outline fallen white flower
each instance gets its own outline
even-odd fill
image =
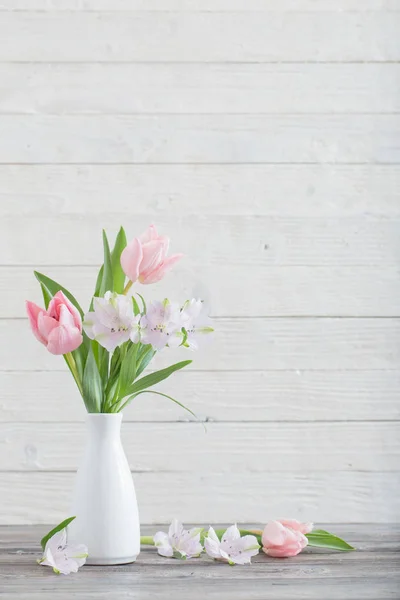
[[[72,572],[77,572],[79,568],[85,564],[88,554],[88,550],[86,546],[82,544],[78,545],[68,545],[67,540],[66,529],[63,529],[51,537],[46,544],[43,558],[37,562],[43,566],[48,566],[52,567],[54,572],[58,574],[69,574]]]
[[[187,559],[199,556],[203,550],[203,546],[200,542],[202,528],[193,528],[190,530],[185,530],[182,524],[174,518],[167,533],[159,531],[155,535],[153,539],[154,543],[158,550],[158,554],[165,557],[172,557],[182,559]]]
[[[212,527],[209,528],[208,535],[205,539],[205,549],[208,555],[213,558],[231,564],[247,564],[251,563],[251,557],[257,555],[260,547],[255,536],[251,535],[240,536],[240,532],[236,525],[233,525],[225,531],[220,540]]]

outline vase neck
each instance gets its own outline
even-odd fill
[[[87,426],[90,437],[94,439],[104,440],[107,439],[114,440],[120,438],[120,434],[122,418],[122,413],[89,413],[87,416]]]

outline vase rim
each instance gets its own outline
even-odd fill
[[[115,413],[87,413],[87,417],[90,418],[94,417],[97,418],[103,417],[101,418],[121,418],[123,417],[123,413],[122,412],[119,412]]]

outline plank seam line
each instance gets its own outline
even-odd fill
[[[305,60],[301,61],[285,60],[245,61],[199,61],[183,61],[173,60],[169,61],[151,60],[80,60],[64,60],[60,61],[34,60],[0,60],[0,64],[59,65],[88,65],[92,64],[99,65],[123,65],[127,64],[132,65],[138,64],[149,65],[222,65],[226,66],[235,65],[239,65],[243,66],[250,65],[342,65],[373,65],[400,64],[400,60],[333,60],[329,61],[319,60]]]
[[[336,112],[331,110],[322,112],[310,111],[299,112],[287,111],[280,112],[274,111],[232,112],[195,112],[173,111],[161,111],[111,112],[98,112],[94,111],[82,112],[72,112],[64,111],[60,112],[38,111],[4,111],[0,109],[0,116],[8,116],[29,117],[33,118],[40,117],[58,117],[78,118],[121,117],[161,117],[165,116],[180,117],[206,117],[210,116],[221,117],[243,116],[247,117],[268,116],[292,116],[296,117],[305,116],[328,116],[332,117],[353,116],[396,116],[400,114],[400,111],[344,111]]]
[[[400,315],[382,315],[384,316],[377,315],[357,316],[351,315],[347,316],[339,315],[274,315],[255,315],[247,316],[249,315],[239,316],[232,315],[220,316],[210,315],[211,318],[216,321],[243,321],[266,320],[280,320],[280,321],[288,319],[295,320],[320,320],[318,321],[327,320],[339,320],[343,321],[350,320],[395,320],[400,319]],[[13,321],[20,321],[24,322],[28,321],[28,317],[5,317],[1,316],[0,321],[6,322]]]
[[[297,373],[324,373],[328,374],[337,373],[356,373],[375,372],[380,373],[384,372],[393,373],[400,373],[400,369],[392,368],[373,368],[363,369],[359,368],[347,369],[342,368],[330,369],[295,368],[289,369],[285,368],[277,369],[203,369],[195,369],[193,368],[184,372],[177,373],[176,376],[181,376],[186,374],[201,373],[268,373],[272,372]],[[0,369],[0,373],[13,373],[17,374],[26,373],[69,373],[68,369],[58,369],[54,368],[52,369]]]
[[[0,161],[0,166],[99,166],[103,167],[110,166],[173,166],[242,166],[260,165],[271,166],[318,166],[322,167],[327,166],[333,166],[339,168],[349,166],[378,167],[382,166],[399,167],[400,162],[386,162],[382,161],[368,162],[314,162],[316,161],[304,162],[289,161],[283,162],[258,161],[248,162],[229,162],[231,161],[221,162],[216,161],[210,162],[201,161],[195,162],[128,162],[124,161],[120,162],[4,162]]]
[[[182,426],[192,425],[195,426],[199,424],[206,423],[211,426],[216,425],[225,425],[232,426],[243,423],[247,425],[250,424],[257,425],[261,423],[273,425],[274,424],[289,424],[297,426],[299,425],[330,424],[338,424],[342,425],[348,423],[352,425],[356,424],[373,423],[389,424],[400,423],[400,417],[391,419],[347,419],[293,420],[276,419],[272,420],[259,419],[255,420],[233,420],[227,421],[215,419],[183,420],[159,420],[155,421],[151,420],[136,420],[124,419],[124,423],[135,424],[139,425],[144,424],[149,424],[157,426],[160,424],[172,424]],[[42,426],[55,425],[60,425],[60,421],[6,421],[0,420],[0,427],[3,426],[17,425],[23,428],[27,425],[38,425]],[[61,424],[74,425],[84,425],[84,420],[69,421],[63,420]]]

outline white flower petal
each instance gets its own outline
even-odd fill
[[[175,539],[173,538],[179,539],[182,535],[184,531],[183,524],[176,519],[173,519],[171,523],[169,528],[168,535],[170,539]]]
[[[221,557],[220,550],[220,543],[213,529],[214,534],[216,539],[213,538],[215,537],[210,535],[210,530],[213,528],[210,528],[208,536],[204,539],[205,548],[207,555],[208,555],[213,558],[218,559]]]
[[[240,539],[240,532],[236,525],[232,525],[226,530],[221,539],[221,544],[227,543],[231,543],[236,540]]]

